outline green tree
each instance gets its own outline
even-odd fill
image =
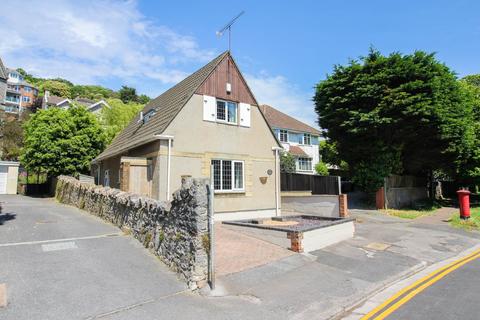
[[[136,88],[126,86],[122,86],[122,87],[119,91],[119,96],[122,101],[122,102],[126,103],[131,102],[136,102],[137,100]]]
[[[90,166],[90,162],[105,148],[105,135],[96,117],[83,107],[74,106],[66,110],[55,108],[39,111],[31,116],[24,126],[25,133],[24,146],[20,159],[27,170],[45,172],[52,176],[63,174],[75,175],[79,173],[88,173]]]
[[[472,106],[451,70],[435,59],[434,55],[419,51],[409,55],[395,53],[385,56],[372,49],[367,56],[350,62],[347,66],[335,66],[333,73],[317,85],[314,99],[316,111],[319,117],[319,125],[326,130],[328,137],[336,146],[339,156],[349,164],[355,181],[367,191],[374,191],[383,185],[383,178],[393,173],[400,173],[431,175],[434,169],[450,170],[453,174],[458,174],[460,164],[473,159],[466,151],[475,139]]]
[[[143,94],[137,97],[137,102],[141,104],[145,104],[149,102],[151,99],[147,95]]]
[[[29,113],[25,112],[24,111],[18,120],[16,118],[10,119],[7,117],[5,117],[5,113],[1,114],[4,116],[0,120],[0,127],[1,149],[1,159],[11,161],[17,161],[20,155],[23,144],[23,130],[22,126],[23,124],[29,116]]]
[[[51,95],[54,95],[67,98],[72,98],[71,87],[70,85],[62,81],[54,80],[47,80],[41,84],[40,88],[40,92],[49,91]]]
[[[315,166],[315,170],[318,175],[327,176],[329,175],[329,171],[327,166],[324,162],[320,161]]]
[[[105,130],[106,136],[106,141],[108,145],[118,133],[123,130],[138,113],[143,109],[144,105],[140,104],[134,102],[124,103],[119,99],[108,99],[107,102],[110,106],[110,108],[103,108],[100,116],[101,122]]]
[[[281,172],[292,173],[296,172],[296,162],[295,158],[291,153],[287,152],[281,152],[280,157],[280,168]]]

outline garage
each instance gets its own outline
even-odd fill
[[[0,161],[0,195],[5,194],[16,194],[17,192],[18,175],[19,169],[19,162],[5,161]]]

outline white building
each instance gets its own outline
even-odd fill
[[[322,132],[268,105],[262,105],[261,108],[266,119],[274,133],[282,144],[284,149],[293,155],[296,159],[296,173],[315,174],[315,165],[320,161],[319,150],[319,138]]]

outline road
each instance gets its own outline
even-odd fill
[[[477,251],[467,256],[457,260],[444,267],[438,269],[399,291],[388,299],[381,305],[373,310],[361,319],[378,319],[397,320],[406,319],[425,320],[429,319],[444,320],[460,319],[464,320],[469,319],[479,319],[480,309],[478,302],[478,296],[480,292],[480,251]]]

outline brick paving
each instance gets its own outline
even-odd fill
[[[219,223],[215,226],[216,248],[216,274],[220,276],[238,272],[264,265],[269,263],[294,254],[292,251],[282,248],[281,247],[259,239],[231,230]]]

